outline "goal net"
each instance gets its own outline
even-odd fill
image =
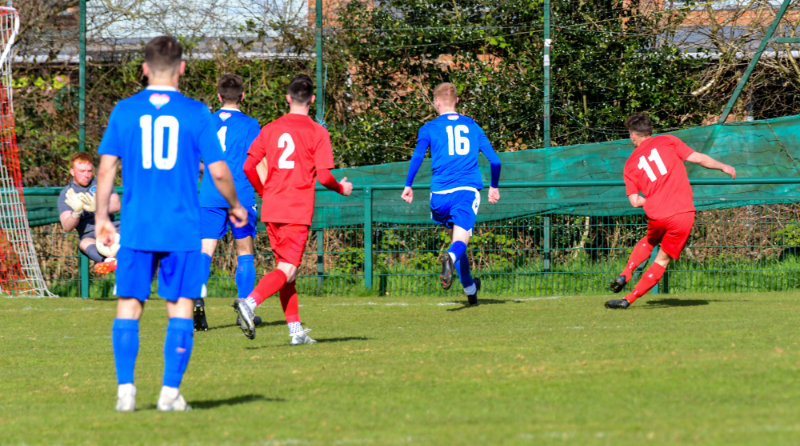
[[[53,296],[46,286],[38,262],[32,239],[24,203],[21,174],[14,125],[13,113],[11,59],[12,47],[19,28],[19,19],[16,10],[10,7],[0,7],[0,80],[0,295]]]

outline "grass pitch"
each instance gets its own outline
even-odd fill
[[[301,317],[319,344],[291,347],[277,297],[269,300],[256,311],[264,320],[252,342],[235,326],[230,297],[206,300],[210,331],[195,334],[194,353],[181,389],[194,410],[187,413],[162,413],[154,410],[161,379],[166,318],[163,301],[154,298],[147,306],[141,327],[141,344],[136,373],[138,412],[121,414],[114,410],[116,386],[110,337],[115,301],[108,300],[0,298],[0,444],[266,444],[270,445],[321,444],[430,444],[443,445],[512,444],[639,445],[643,444],[768,445],[800,443],[799,335],[800,294],[649,295],[624,312],[607,310],[601,305],[608,297],[572,297],[484,298],[480,307],[463,308],[461,295],[454,292],[445,298],[301,298]]]

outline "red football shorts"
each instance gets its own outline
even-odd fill
[[[283,262],[291,264],[295,266],[300,266],[309,231],[309,226],[305,225],[289,223],[275,223],[265,222],[267,230],[271,248],[275,257],[276,262]]]
[[[646,236],[648,243],[654,246],[661,244],[661,249],[670,257],[677,260],[687,241],[694,223],[695,216],[695,212],[686,212],[677,214],[662,220],[648,220],[648,228]]]

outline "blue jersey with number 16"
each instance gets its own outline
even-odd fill
[[[121,245],[131,249],[151,251],[184,251],[199,250],[201,245],[197,185],[200,158],[208,164],[224,159],[212,116],[205,104],[187,97],[170,87],[149,87],[141,92],[118,102],[111,115],[97,153],[121,158],[123,190],[122,199]]]
[[[416,147],[412,156],[412,165],[419,166],[415,161],[420,163],[429,146],[431,151],[431,166],[432,170],[431,191],[436,192],[446,191],[461,187],[469,187],[482,190],[483,184],[481,175],[478,165],[478,156],[481,152],[493,163],[499,164],[499,160],[482,128],[471,118],[454,112],[442,114],[437,118],[424,124],[419,130]],[[410,171],[406,186],[410,187],[414,177]],[[415,175],[416,170],[412,169]]]

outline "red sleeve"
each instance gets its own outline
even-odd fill
[[[343,190],[341,184],[334,178],[329,169],[322,169],[317,171],[318,182],[328,189],[336,192],[342,194]]]
[[[327,130],[320,126],[320,131],[316,142],[315,159],[316,170],[321,171],[325,169],[334,169],[334,163],[331,146],[330,137]]]
[[[676,154],[681,160],[685,161],[694,151],[680,139],[672,135],[667,135],[670,136],[670,141],[673,145]]]
[[[633,180],[626,169],[626,170],[623,176],[626,192],[626,196],[629,196],[633,194],[637,194],[639,191]]]
[[[257,170],[257,166],[264,157],[265,153],[262,140],[262,134],[258,134],[260,135],[254,140],[249,149],[247,158],[244,163],[243,168],[245,174],[259,196],[261,196],[263,192],[263,185],[260,180]]]

